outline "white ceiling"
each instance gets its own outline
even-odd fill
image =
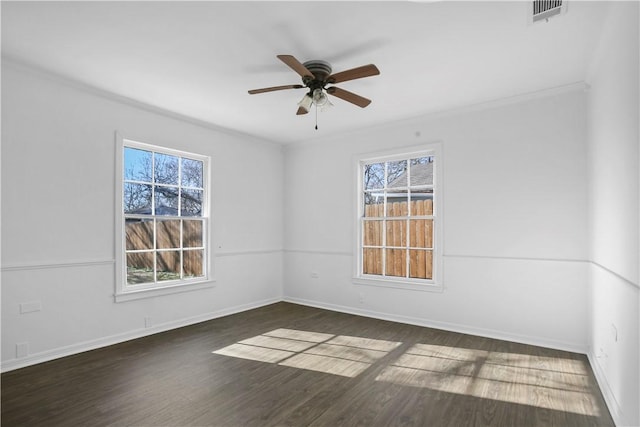
[[[4,58],[32,65],[115,94],[208,123],[282,143],[291,143],[379,124],[584,81],[605,14],[606,2],[569,2],[568,12],[545,23],[529,24],[528,2],[195,2],[2,2],[2,51]],[[318,114],[319,130],[314,130],[314,114],[296,117],[297,103],[304,94],[303,89],[248,95],[248,89],[300,83],[299,76],[275,57],[279,54],[293,54],[298,60],[321,59],[331,63],[335,72],[370,63],[378,65],[381,75],[338,84],[343,88],[374,100],[365,110],[333,97],[334,109]]]

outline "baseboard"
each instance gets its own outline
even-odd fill
[[[144,328],[80,343],[30,355],[24,358],[3,361],[0,369],[2,373],[63,357],[143,337],[237,313],[261,307],[282,301],[339,312],[390,321],[485,337],[579,353],[586,354],[588,349],[576,344],[569,344],[553,340],[507,333],[490,329],[478,328],[452,323],[366,310],[291,297],[276,297],[237,306],[213,312],[161,324],[148,328]]]
[[[567,343],[549,339],[522,335],[505,333],[501,331],[475,327],[447,322],[443,322],[429,319],[411,317],[381,312],[359,309],[352,307],[324,303],[292,297],[284,297],[283,300],[287,302],[356,315],[418,326],[438,329],[471,335],[514,342],[582,354],[586,354],[587,350],[586,346],[575,343]]]
[[[42,352],[31,355],[24,358],[3,361],[0,370],[2,373],[25,367],[71,355],[135,339],[210,320],[265,306],[282,301],[281,296],[269,299],[253,302],[199,315],[160,324],[147,328],[138,329],[93,340],[87,341]]]
[[[604,371],[600,365],[597,357],[593,353],[592,349],[588,349],[587,356],[599,387],[602,393],[606,404],[616,426],[622,426],[633,425],[629,422],[625,422],[625,418],[623,413],[608,382]]]

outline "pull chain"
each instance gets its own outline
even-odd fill
[[[315,125],[315,129],[318,130],[317,120],[318,114],[318,108],[316,103],[315,108],[315,121],[316,121]]]

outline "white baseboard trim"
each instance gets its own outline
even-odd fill
[[[616,426],[631,426],[632,424],[626,421],[623,413],[608,382],[604,371],[600,365],[597,358],[593,352],[593,349],[588,349],[587,356],[599,387],[602,393],[606,404]]]
[[[0,372],[6,372],[63,357],[151,335],[253,309],[283,301],[313,307],[339,312],[418,326],[434,328],[454,332],[533,345],[578,353],[587,354],[587,349],[581,345],[561,342],[542,338],[506,333],[494,330],[467,326],[458,324],[373,311],[291,297],[276,297],[227,308],[213,312],[156,325],[150,328],[143,328],[123,333],[70,345],[30,355],[24,358],[3,361],[0,367]],[[590,363],[595,366],[593,362],[589,356]]]
[[[0,368],[2,373],[71,355],[112,345],[135,339],[210,320],[269,305],[275,303],[283,301],[281,297],[272,298],[231,307],[216,311],[173,321],[160,324],[147,328],[138,329],[93,340],[87,341],[42,352],[30,355],[24,358],[3,361]]]
[[[213,312],[161,324],[148,328],[144,328],[71,345],[35,354],[19,359],[14,359],[2,362],[0,369],[2,373],[76,354],[175,329],[258,308],[283,301],[296,304],[372,318],[424,327],[434,328],[448,331],[485,337],[579,353],[586,354],[594,372],[597,383],[603,394],[604,399],[616,425],[622,426],[631,424],[627,422],[602,369],[592,351],[577,344],[571,344],[542,338],[506,333],[490,329],[478,328],[452,323],[379,312],[291,297],[276,297],[227,308]]]
[[[587,347],[577,343],[567,343],[549,339],[516,334],[512,334],[490,329],[473,327],[465,325],[426,319],[373,311],[338,305],[325,303],[292,297],[284,297],[282,301],[350,314],[418,326],[439,329],[447,331],[496,339],[549,348],[576,353],[587,354]]]

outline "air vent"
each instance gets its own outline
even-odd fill
[[[566,10],[566,1],[560,0],[534,0],[532,3],[533,18],[533,22],[537,22],[543,20],[547,20],[551,17],[558,15]]]

